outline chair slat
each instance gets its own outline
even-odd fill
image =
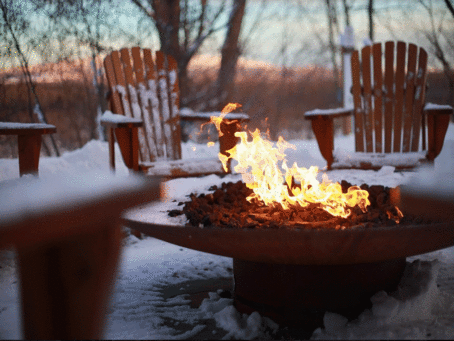
[[[155,66],[150,49],[143,49],[144,56],[144,60],[146,72],[146,77],[148,81],[148,92],[151,103],[151,120],[153,121],[154,133],[153,137],[155,142],[156,147],[156,151],[155,155],[162,158],[164,155],[165,142],[164,140],[160,116],[160,107],[158,95],[157,82],[157,78],[156,73]]]
[[[370,46],[366,46],[361,50],[362,56],[361,55],[362,69],[363,87],[364,93],[363,92],[364,103],[364,128],[365,136],[366,152],[373,152],[373,135],[372,131],[373,127],[373,120],[372,99],[371,76],[371,50]]]
[[[153,128],[153,123],[151,119],[151,107],[149,97],[149,92],[148,92],[144,77],[145,73],[143,59],[141,55],[141,49],[138,47],[131,48],[131,52],[133,59],[133,64],[138,93],[138,97],[141,110],[142,119],[144,123],[145,137],[148,149],[148,160],[152,161],[155,157],[156,153],[156,147],[154,139]]]
[[[134,118],[142,119],[142,115],[138,97],[136,83],[133,75],[132,62],[130,56],[129,49],[124,48],[120,50],[121,60],[123,64],[126,83],[129,96],[129,105],[130,105],[132,114]],[[139,145],[140,159],[143,161],[150,161],[148,147],[145,136],[145,132],[141,126],[138,130]]]
[[[360,75],[360,71],[359,54],[356,49],[352,54],[351,60],[352,70],[352,82],[353,86],[352,88],[354,104],[355,112],[354,111],[355,121],[355,148],[357,152],[363,152],[364,150],[363,122],[363,113],[361,96]]]
[[[374,116],[375,138],[375,143],[374,147],[376,153],[381,153],[383,149],[383,123],[382,125],[383,117],[382,113],[383,109],[383,84],[382,61],[382,47],[381,42],[373,45],[372,49],[373,57],[374,93]]]
[[[108,55],[104,60],[104,66],[106,70],[106,75],[111,92],[110,97],[111,95],[111,103],[113,104],[110,110],[118,114],[124,115],[123,107],[121,101],[121,97],[118,91],[116,86],[117,84],[115,75],[114,68],[112,61],[112,56]]]
[[[423,123],[423,118],[422,112],[423,106],[425,102],[425,88],[427,72],[427,52],[423,48],[419,48],[419,55],[418,68],[416,74],[416,80],[414,100],[413,115],[413,125],[411,144],[411,151],[418,151],[419,147],[419,137],[421,133],[422,127],[424,130],[424,125],[421,127]],[[423,150],[425,150],[425,140],[423,139],[423,146]],[[423,134],[423,138],[425,137],[425,134]]]
[[[123,111],[123,114],[128,117],[133,117],[130,110],[128,94],[126,88],[126,83],[123,72],[122,64],[120,60],[120,56],[118,51],[113,51],[111,55],[114,72],[116,80],[116,86],[115,88],[116,92],[120,94]]]
[[[170,114],[172,118],[172,123],[171,127],[172,135],[173,147],[174,155],[174,159],[181,159],[182,155],[181,146],[181,134],[179,112],[179,91],[178,76],[177,72],[178,68],[176,60],[171,56],[167,54],[168,68],[169,79],[170,95]]]
[[[158,78],[158,93],[160,97],[161,103],[161,111],[163,123],[164,136],[166,151],[165,157],[170,159],[174,156],[172,141],[172,136],[169,121],[171,119],[170,114],[169,100],[167,78],[167,72],[165,64],[165,54],[161,51],[156,51],[156,59]]]
[[[395,96],[394,119],[394,127],[393,132],[394,136],[393,143],[393,152],[401,152],[401,144],[402,118],[404,99],[405,70],[406,56],[406,44],[402,41],[397,42],[396,65]]]
[[[403,118],[403,131],[402,148],[402,152],[410,152],[410,144],[411,134],[413,119],[413,113],[414,95],[416,72],[417,46],[413,44],[409,44],[408,49],[408,54],[407,73],[405,81],[405,104]]]
[[[384,88],[384,120],[385,150],[384,148],[385,153],[391,153],[392,147],[392,140],[393,118],[394,89],[394,42],[385,42],[385,65]]]

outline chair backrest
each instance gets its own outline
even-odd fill
[[[355,134],[356,152],[375,152],[379,153],[408,152],[426,150],[426,144],[425,123],[422,115],[425,99],[427,64],[427,51],[413,44],[406,44],[400,41],[396,43],[391,40],[383,44],[379,43],[364,47],[361,51],[361,63],[359,56],[359,51],[354,51],[351,58],[353,84],[352,88],[355,112]]]
[[[124,48],[119,51],[113,51],[103,60],[110,89],[110,108],[114,113],[142,119],[145,127],[139,129],[139,156],[142,161],[169,160],[181,159],[181,143],[179,117],[179,89],[177,73],[177,64],[174,58],[157,50],[154,61],[150,49],[144,49],[137,47]]]

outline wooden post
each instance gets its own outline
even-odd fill
[[[20,176],[27,174],[31,174],[38,175],[39,158],[40,156],[41,142],[42,138],[40,133],[36,134],[24,135],[18,135],[19,169]]]
[[[354,35],[352,26],[347,26],[344,33],[341,37],[342,72],[343,88],[343,108],[353,108],[353,98],[351,93],[352,81],[351,59],[351,55],[354,49]],[[352,131],[352,116],[347,116],[342,119],[342,131],[344,135],[349,135]]]
[[[115,169],[115,137],[114,128],[110,127],[107,127],[108,134],[109,154],[109,160],[110,168],[114,173]]]

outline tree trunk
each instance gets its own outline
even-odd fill
[[[445,0],[445,3],[449,11],[454,18],[454,7],[452,3],[451,4],[450,0]]]
[[[373,21],[374,9],[374,2],[373,0],[369,0],[368,9],[369,27],[369,38],[372,43],[374,42],[374,25]]]
[[[216,99],[220,100],[216,106],[219,111],[228,103],[233,91],[236,65],[241,52],[238,42],[241,29],[242,21],[244,15],[246,0],[235,0],[230,17],[229,24],[222,51],[221,64],[218,76],[216,91]]]
[[[329,45],[331,53],[331,59],[333,67],[333,72],[336,96],[336,100],[339,104],[341,101],[341,91],[339,77],[339,69],[337,61],[337,48],[335,42],[335,29],[337,25],[337,14],[335,6],[331,0],[326,0],[327,14],[328,19],[329,35]]]
[[[161,44],[161,48],[164,53],[172,55],[176,60],[180,59],[179,31],[180,9],[180,5],[179,0],[158,0],[154,2],[154,9],[155,13],[154,18],[159,34]]]

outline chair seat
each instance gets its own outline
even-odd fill
[[[398,169],[410,169],[418,166],[427,160],[427,152],[425,151],[400,153],[377,153],[355,152],[349,152],[342,149],[338,149],[333,151],[334,161],[331,168],[335,169],[348,168],[373,169],[380,169],[383,165],[392,166]]]
[[[162,176],[166,177],[170,175],[172,177],[197,176],[211,174],[225,174],[220,159],[212,157],[214,158],[202,158],[186,159],[166,161],[147,162],[141,163],[140,167],[145,170],[147,175],[154,176]]]

